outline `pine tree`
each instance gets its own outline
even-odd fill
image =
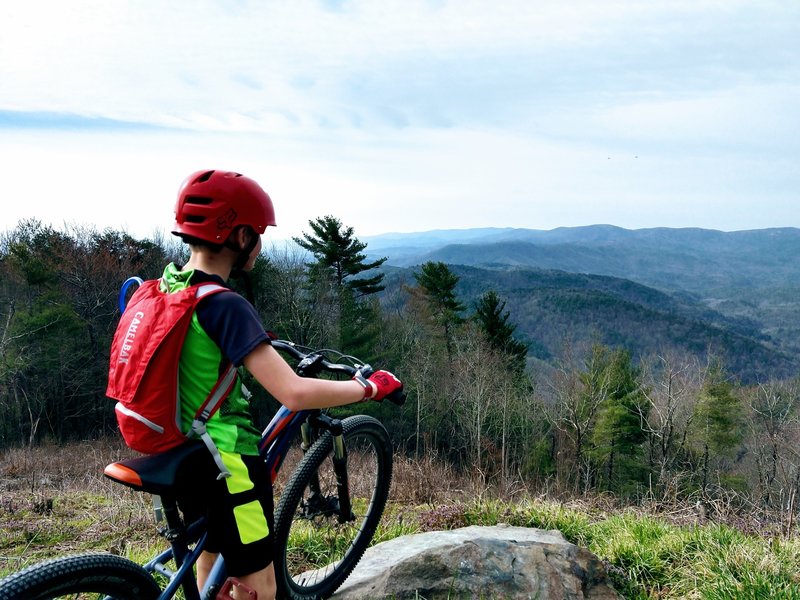
[[[603,359],[595,363],[601,370],[601,375],[591,377],[588,381],[603,381],[603,398],[600,403],[592,436],[593,449],[592,453],[599,467],[599,478],[609,490],[625,491],[635,482],[643,480],[644,466],[642,445],[646,440],[646,423],[648,407],[640,379],[640,370],[633,366],[629,351],[620,349],[613,351],[603,347],[594,351],[602,353]]]
[[[296,243],[313,254],[316,259],[315,265],[317,269],[315,276],[319,277],[323,275],[329,276],[336,288],[349,287],[357,298],[382,291],[384,274],[378,273],[370,277],[356,278],[360,274],[380,267],[387,260],[387,256],[372,262],[366,262],[366,255],[362,252],[368,245],[355,238],[353,227],[344,227],[339,219],[329,215],[309,221],[313,233],[303,233],[302,237],[292,238]]]
[[[429,261],[420,266],[422,271],[413,275],[427,298],[432,311],[434,322],[443,329],[448,355],[453,356],[453,340],[454,328],[465,321],[460,314],[465,310],[465,306],[458,300],[455,290],[459,277],[453,273],[445,263]]]
[[[337,332],[338,340],[330,340],[345,352],[364,355],[369,354],[377,335],[376,323],[377,315],[374,304],[365,300],[369,296],[382,291],[384,274],[379,272],[371,276],[357,277],[364,273],[378,268],[386,261],[386,257],[368,263],[363,252],[367,245],[356,238],[352,227],[344,227],[339,219],[329,215],[309,221],[312,232],[293,239],[299,246],[312,253],[317,261],[307,265],[310,295],[315,310],[328,315],[331,325],[329,330]]]
[[[719,361],[712,361],[707,373],[706,380],[696,406],[693,423],[700,452],[700,485],[705,498],[709,493],[711,461],[723,459],[730,456],[742,438],[741,428],[743,413],[742,402],[733,394],[733,385]]]
[[[475,318],[479,325],[486,335],[492,347],[499,352],[508,357],[511,370],[515,373],[520,374],[524,371],[527,352],[527,345],[514,338],[514,333],[516,326],[509,323],[510,313],[505,310],[506,302],[501,300],[497,293],[493,290],[489,290],[482,295],[476,303],[476,309]]]

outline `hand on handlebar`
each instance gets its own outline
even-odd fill
[[[388,396],[396,392],[402,393],[403,388],[403,384],[395,375],[388,371],[382,370],[372,372],[366,378],[359,370],[353,378],[361,384],[365,389],[365,393],[364,400],[370,400],[381,401]]]
[[[401,381],[393,374],[384,370],[374,371],[370,366],[359,361],[353,357],[344,355],[331,350],[312,350],[297,346],[289,341],[273,339],[272,344],[276,349],[286,353],[293,358],[299,361],[295,369],[298,374],[305,377],[315,377],[322,371],[340,375],[346,374],[359,382],[364,389],[365,394],[363,400],[370,400],[381,401],[386,399],[399,406],[403,406],[407,398]],[[337,354],[339,358],[344,359],[351,363],[331,362],[325,357],[328,352]]]

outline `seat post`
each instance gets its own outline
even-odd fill
[[[158,527],[164,520],[164,513],[162,500],[160,495],[154,494],[153,493],[152,498],[153,509],[155,520]]]
[[[165,525],[159,528],[159,534],[167,540],[172,545],[174,558],[177,566],[180,567],[188,553],[188,548],[186,543],[187,535],[187,530],[179,511],[176,497],[170,494],[160,497],[161,509]],[[156,515],[158,515],[158,509],[156,509]]]

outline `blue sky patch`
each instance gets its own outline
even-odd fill
[[[145,130],[149,131],[163,128],[152,124],[132,122],[101,117],[92,117],[70,113],[39,111],[20,111],[0,110],[0,129],[25,129],[48,130],[114,131],[123,130],[128,131]]]

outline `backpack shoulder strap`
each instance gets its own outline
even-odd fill
[[[216,283],[210,282],[205,283],[200,283],[190,287],[195,288],[195,296],[198,301],[210,295],[221,292],[228,291],[234,292],[231,289]]]
[[[217,411],[232,391],[236,381],[238,372],[236,368],[232,363],[228,362],[226,368],[195,415],[191,428],[191,433],[201,439],[207,447],[221,472],[217,479],[229,477],[230,473],[225,466],[218,449],[208,433],[206,427],[206,423]],[[233,291],[228,288],[214,283],[205,283],[196,285],[195,304],[204,298],[225,291]]]
[[[236,379],[237,369],[229,361],[226,368],[195,415],[195,421],[200,420],[205,423],[216,412],[232,390]],[[227,291],[234,292],[227,287],[214,283],[203,283],[195,285],[195,304],[208,296]]]

